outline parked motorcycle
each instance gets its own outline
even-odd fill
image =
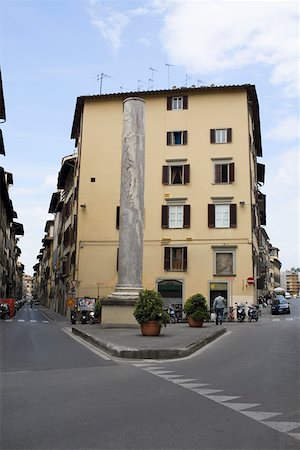
[[[177,321],[177,319],[176,312],[173,306],[171,305],[169,305],[168,312],[170,319],[170,323],[176,323]]]
[[[76,311],[71,311],[70,315],[70,319],[72,324],[75,324],[77,319],[76,315]]]
[[[251,322],[252,320],[257,322],[258,320],[258,305],[256,306],[252,305],[248,307],[248,321]]]
[[[238,322],[243,322],[245,319],[246,318],[245,307],[243,304],[238,304],[237,307],[237,318]]]
[[[88,320],[89,320],[88,311],[85,310],[81,311],[80,323],[81,322],[83,324],[87,324]]]
[[[95,313],[94,311],[90,311],[88,315],[88,319],[91,324],[99,323],[98,322],[98,321],[96,317],[95,318]]]

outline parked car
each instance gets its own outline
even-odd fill
[[[2,303],[0,303],[0,319],[5,319],[3,320],[10,319],[10,313],[8,304]]]
[[[271,307],[271,314],[290,314],[290,308],[288,300],[282,295],[278,295],[280,296],[277,296],[273,299]]]
[[[290,299],[292,298],[292,295],[288,292],[285,293],[285,298],[289,300]]]

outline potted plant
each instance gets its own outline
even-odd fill
[[[202,327],[204,321],[208,320],[209,316],[208,306],[205,298],[202,294],[198,293],[193,295],[187,299],[184,305],[184,311],[186,315],[189,326],[194,327]]]
[[[157,291],[153,290],[147,290],[145,289],[140,292],[139,297],[135,305],[134,312],[134,316],[137,321],[141,326],[142,335],[147,336],[159,336],[161,328],[162,325],[166,326],[169,321],[169,316],[163,309],[163,301],[161,295]]]

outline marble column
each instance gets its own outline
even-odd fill
[[[121,173],[120,209],[119,232],[119,250],[118,281],[113,293],[102,302],[102,322],[107,323],[134,323],[133,313],[133,306],[142,288],[143,244],[144,216],[144,187],[145,143],[144,118],[144,99],[133,97],[125,99],[124,103],[123,120],[122,152]]]

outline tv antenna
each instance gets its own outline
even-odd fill
[[[104,73],[100,73],[102,74],[97,74],[97,81],[100,81],[100,87],[99,91],[100,95],[102,94],[102,90],[103,78],[110,78],[112,77]]]
[[[186,74],[185,79],[185,87],[188,87],[188,80],[192,78],[192,77]]]
[[[145,82],[141,80],[138,80],[138,84],[137,91],[140,91],[141,85],[144,84],[145,84]]]
[[[149,67],[149,69],[151,72],[151,76],[148,80],[148,89],[150,89],[148,90],[153,89],[154,81],[154,71],[156,71],[158,70],[151,67]]]
[[[203,80],[197,80],[198,85],[201,86],[205,85],[206,82]]]
[[[170,89],[170,67],[174,67],[175,66],[167,63],[165,63],[165,66],[167,66],[168,74],[168,89]]]

